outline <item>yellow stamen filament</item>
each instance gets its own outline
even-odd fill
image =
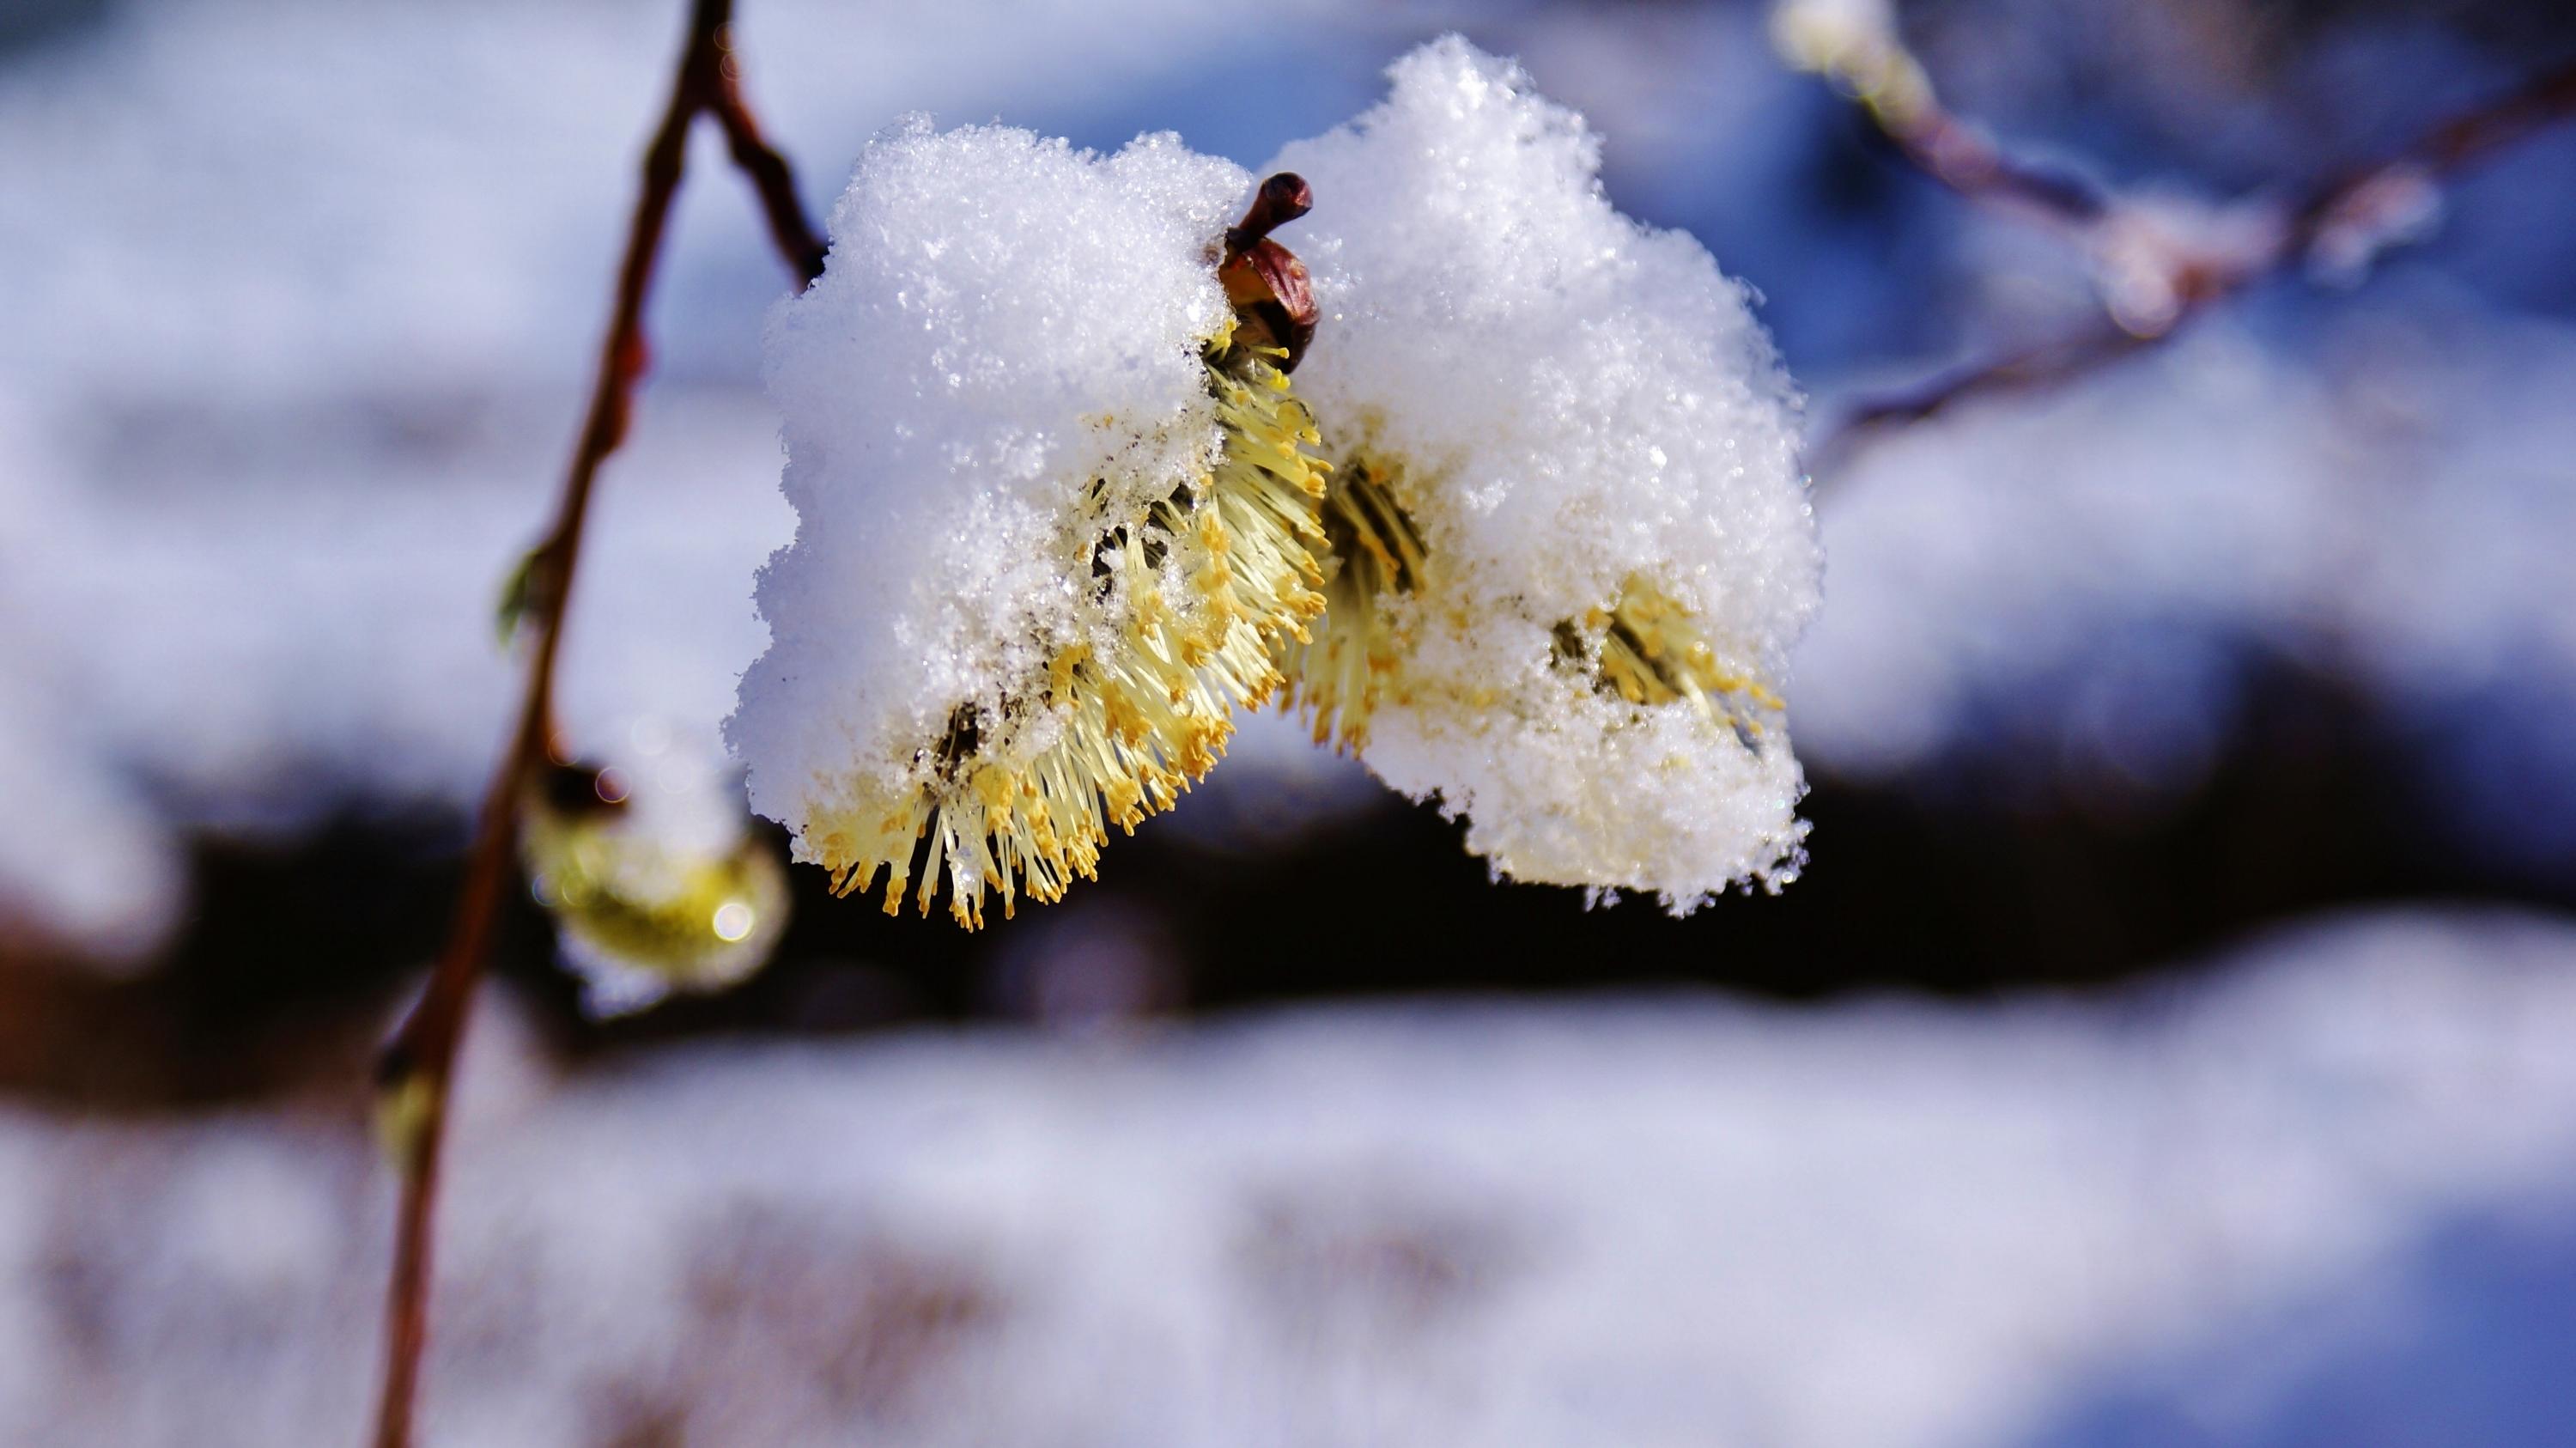
[[[1439,593],[1439,570],[1400,499],[1405,490],[1403,472],[1376,457],[1357,457],[1335,472],[1321,518],[1331,571],[1323,589],[1329,606],[1314,636],[1280,644],[1280,667],[1288,681],[1284,703],[1311,712],[1316,742],[1356,752],[1366,749],[1371,716],[1384,701],[1408,697],[1403,664],[1411,646],[1405,612],[1391,607],[1396,596]],[[1782,710],[1782,701],[1754,675],[1722,663],[1696,617],[1648,579],[1632,576],[1614,602],[1553,626],[1558,662],[1591,670],[1596,687],[1644,708],[1686,700],[1706,720],[1730,727],[1747,749],[1760,749],[1761,715]],[[1481,689],[1465,697],[1470,707],[1491,708],[1498,701]],[[1462,629],[1469,625],[1453,603],[1443,616]]]
[[[1785,707],[1779,697],[1751,675],[1722,667],[1693,616],[1649,581],[1633,578],[1624,586],[1616,607],[1605,614],[1597,609],[1585,622],[1602,637],[1596,666],[1600,681],[1632,704],[1656,706],[1687,698],[1696,711],[1712,722],[1725,722],[1742,733],[1760,736],[1761,721],[1722,703],[1726,695],[1740,697],[1763,711],[1776,712]]]
[[[1328,556],[1337,561],[1325,586],[1326,609],[1317,636],[1282,646],[1280,663],[1289,683],[1283,705],[1311,711],[1315,741],[1354,751],[1365,747],[1369,720],[1408,646],[1382,601],[1392,594],[1410,594],[1423,586],[1427,562],[1423,543],[1394,495],[1399,476],[1385,465],[1358,459],[1337,473],[1325,500],[1322,522]]]

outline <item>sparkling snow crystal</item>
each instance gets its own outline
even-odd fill
[[[773,643],[745,675],[729,737],[748,767],[752,805],[794,831],[797,855],[830,868],[843,889],[867,888],[882,864],[891,911],[922,853],[919,903],[926,912],[944,869],[956,919],[978,924],[985,887],[1049,900],[1093,868],[1107,829],[1166,807],[1223,752],[1233,709],[1275,689],[1274,644],[1319,613],[1321,466],[1300,450],[1316,434],[1267,354],[1239,339],[1218,268],[1221,239],[1252,189],[1246,172],[1154,135],[1105,158],[1016,130],[981,126],[941,134],[915,119],[871,145],[834,213],[827,274],[775,316],[768,341],[770,387],[784,417],[786,493],[801,518],[796,541],[769,564],[757,592]]]
[[[1786,737],[1779,694],[1787,649],[1818,603],[1820,555],[1796,454],[1796,399],[1744,293],[1687,234],[1646,229],[1613,210],[1596,181],[1600,144],[1579,115],[1536,96],[1520,69],[1450,36],[1395,64],[1391,98],[1340,131],[1289,147],[1272,167],[1304,174],[1321,203],[1298,243],[1314,272],[1322,329],[1297,381],[1321,421],[1335,471],[1325,519],[1337,560],[1326,588],[1331,610],[1310,644],[1282,647],[1295,695],[1316,714],[1317,735],[1355,746],[1386,782],[1469,819],[1468,844],[1511,877],[1604,889],[1652,890],[1678,912],[1739,881],[1776,885],[1795,875],[1804,828],[1793,813],[1803,782]]]

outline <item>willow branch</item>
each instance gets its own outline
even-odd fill
[[[2112,200],[2087,179],[2071,171],[2012,155],[1982,128],[1950,112],[1926,89],[1919,101],[1901,112],[1884,104],[1865,107],[1883,136],[1914,166],[1964,199],[2001,210],[2025,213],[2069,232],[2080,232],[2096,223],[2112,208]]]
[[[1926,70],[1901,37],[1893,4],[1803,3],[1791,0],[1774,11],[1774,37],[1783,54],[1800,67],[1822,74],[1857,102],[1880,136],[1919,170],[1968,201],[2026,215],[2068,232],[2081,233],[2109,211],[2113,199],[2081,175],[2011,154],[1981,127],[1951,111],[1941,100]]]
[[[784,156],[767,143],[741,95],[738,64],[732,51],[729,24],[717,31],[718,56],[712,88],[704,103],[725,135],[732,160],[753,185],[779,254],[803,284],[810,284],[823,273],[827,247],[805,215],[794,186],[792,171]]]
[[[649,143],[588,407],[554,518],[532,555],[525,626],[534,635],[514,726],[481,799],[477,829],[447,941],[418,1003],[396,1031],[378,1066],[387,1145],[399,1173],[397,1236],[386,1310],[386,1363],[374,1441],[381,1448],[409,1448],[425,1347],[434,1219],[450,1088],[470,1004],[486,963],[500,909],[514,882],[520,796],[551,746],[554,680],[566,610],[598,470],[627,434],[635,390],[649,363],[643,313],[684,166],[689,127],[702,111],[719,117],[735,158],[760,194],[779,250],[802,282],[820,274],[823,249],[798,205],[786,161],[763,142],[740,96],[729,36],[731,0],[695,0],[669,102]]]
[[[2259,224],[2244,229],[2262,241],[2234,251],[2175,252],[2160,263],[2174,308],[2150,328],[2124,324],[2108,316],[2070,336],[1953,372],[1913,392],[1861,402],[1818,444],[1814,470],[1822,478],[1840,467],[1867,438],[1889,427],[1929,418],[1968,400],[2063,385],[2172,336],[2191,320],[2254,284],[2306,263],[2317,270],[2356,274],[2384,249],[2412,238],[2438,199],[2438,187],[2510,145],[2576,115],[2576,61],[2554,68],[2506,97],[2449,118],[2401,149],[2316,185],[2300,196],[2273,203]],[[2106,224],[2126,209],[2115,200],[2094,224]]]

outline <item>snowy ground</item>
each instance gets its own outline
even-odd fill
[[[1670,997],[1567,1006],[1325,1009],[1117,1039],[920,1035],[863,1045],[702,1047],[564,1077],[496,1010],[474,1038],[428,1403],[432,1441],[494,1445],[904,1443],[1210,1445],[1615,1443],[1877,1448],[2223,1442],[2542,1442],[2576,1407],[2562,1361],[2576,1318],[2576,929],[2492,912],[2356,918],[2261,944],[2186,989],[1972,1009],[1869,1000],[1819,1012]],[[355,1440],[374,1363],[373,1313],[388,1202],[354,1123],[287,1112],[120,1124],[0,1114],[0,1439],[220,1447]],[[2386,1436],[2303,1437],[2336,1422],[2385,1425]]]

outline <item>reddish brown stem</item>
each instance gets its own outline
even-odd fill
[[[725,134],[732,159],[754,186],[778,252],[805,285],[819,278],[824,270],[827,247],[805,215],[794,186],[792,170],[785,158],[767,143],[740,93],[738,64],[732,50],[730,24],[719,26],[715,41],[718,51],[713,88],[705,103]]]
[[[1900,128],[1881,118],[1881,133],[1919,169],[1969,201],[2033,213],[2067,231],[2080,231],[2098,221],[2109,208],[2109,199],[2077,175],[2011,156],[1982,130],[1942,109],[1937,102],[1927,102],[1919,116]]]
[[[2433,181],[2455,176],[2504,147],[2576,114],[2576,62],[2557,67],[2509,96],[2446,120],[2406,147],[2312,188],[2303,198],[2282,204],[2267,247],[2223,265],[2197,264],[2176,267],[2178,310],[2167,327],[2143,336],[2105,322],[2051,343],[1957,371],[1912,394],[1863,401],[1817,444],[1813,468],[1820,480],[1836,471],[1868,437],[1886,428],[1928,418],[1971,398],[2062,385],[2171,336],[2192,319],[2261,279],[2280,274],[2312,254],[2335,228],[2346,225],[2368,195],[2413,173]]]
[[[597,472],[628,431],[635,389],[650,360],[642,319],[672,203],[682,178],[689,127],[701,111],[717,115],[769,213],[773,236],[800,281],[810,282],[821,270],[823,249],[797,203],[787,163],[764,143],[740,97],[729,41],[730,0],[695,0],[670,100],[649,143],[588,409],[553,522],[534,553],[539,578],[527,617],[534,636],[515,724],[482,798],[476,835],[447,941],[419,1001],[383,1052],[378,1081],[399,1127],[389,1144],[399,1172],[397,1235],[386,1309],[386,1365],[374,1440],[379,1448],[409,1448],[426,1342],[434,1218],[450,1088],[468,1013],[504,900],[514,884],[519,795],[551,744],[553,682],[570,591]]]
[[[2514,94],[2456,116],[2432,128],[2411,145],[2322,188],[2303,214],[2311,225],[2334,210],[2333,202],[2362,189],[2375,178],[2403,167],[2416,166],[2437,175],[2454,175],[2491,153],[2576,114],[2576,61],[2569,61],[2539,76]]]
[[[1864,13],[1833,23],[1820,48],[1807,42],[1789,42],[1793,51],[1807,51],[1801,63],[1835,77],[1883,139],[1919,171],[1971,202],[2021,214],[2072,234],[2084,233],[2107,213],[2113,199],[2079,174],[2012,155],[1980,127],[1952,112],[1941,100],[1924,67],[1905,45],[1892,14],[1874,18]]]

